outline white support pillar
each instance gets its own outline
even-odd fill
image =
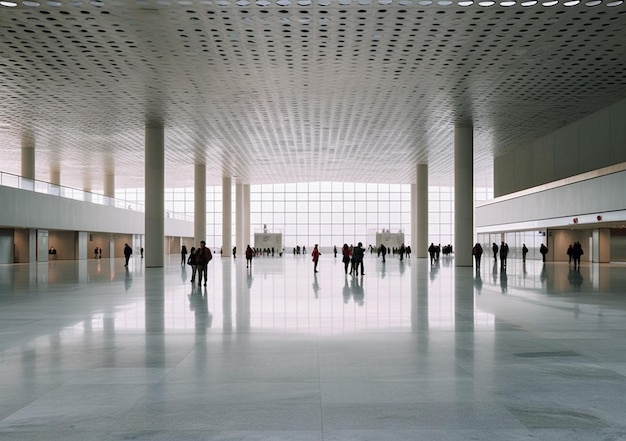
[[[164,245],[165,241],[164,234],[164,128],[146,126],[145,131],[145,243],[145,267],[164,267]]]
[[[418,164],[416,171],[416,184],[417,188],[416,192],[417,228],[417,236],[414,242],[416,250],[413,250],[418,258],[424,258],[428,257],[428,218],[428,211],[429,207],[428,202],[428,164]]]
[[[473,126],[455,126],[454,143],[454,148],[455,222],[454,229],[455,233],[454,256],[456,266],[473,266],[471,250],[474,240],[474,216],[473,165]]]
[[[35,180],[35,143],[34,139],[32,135],[27,133],[28,134],[23,134],[21,142],[21,176],[26,179]]]
[[[244,226],[243,228],[244,220],[244,185],[240,182],[236,182],[236,196],[235,200],[236,206],[235,210],[236,222],[236,228],[235,237],[237,249],[241,254],[245,250],[244,237]]]
[[[59,186],[61,185],[61,173],[59,165],[55,165],[50,168],[50,182],[52,185]]]
[[[110,172],[105,172],[104,177],[104,196],[108,198],[113,199],[115,198],[115,177],[114,173],[109,171]]]
[[[223,207],[222,210],[222,248],[223,252],[222,257],[230,257],[232,254],[232,182],[230,177],[223,177],[222,200]]]
[[[200,241],[205,240],[206,242],[206,164],[195,164],[194,169],[194,239],[193,246],[197,248],[200,246]]]
[[[243,187],[243,247],[242,252],[245,252],[246,245],[252,245],[250,235],[251,231],[250,220],[250,184],[244,184]]]

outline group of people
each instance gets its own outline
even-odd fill
[[[188,258],[186,259],[186,263],[191,266],[192,272],[191,283],[193,284],[197,278],[197,283],[200,287],[204,276],[204,286],[207,286],[207,269],[208,263],[212,260],[213,256],[211,250],[206,245],[205,241],[200,241],[200,248],[191,247]],[[187,250],[184,244],[181,249],[182,261],[185,262],[185,258],[187,254]]]
[[[362,242],[358,242],[357,247],[349,246],[345,242],[342,248],[342,261],[344,264],[344,271],[346,275],[349,274],[355,276],[357,276],[359,272],[359,267],[361,272],[361,276],[365,275],[364,274],[364,268],[363,259],[365,251],[363,247]],[[350,272],[347,271],[350,266]]]
[[[569,259],[570,266],[573,260],[574,263],[574,269],[580,269],[580,263],[581,257],[584,253],[582,246],[579,241],[574,243],[575,244],[570,244],[567,250],[567,254]]]

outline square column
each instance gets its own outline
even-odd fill
[[[474,240],[474,218],[473,214],[474,202],[473,179],[473,126],[456,126],[454,137],[454,174],[455,222],[454,229],[455,233],[454,256],[456,266],[473,266],[473,260],[471,252]]]
[[[147,127],[145,129],[145,235],[145,267],[164,267],[164,262],[164,139],[164,127]]]
[[[205,240],[206,236],[206,164],[195,164],[194,169],[194,239],[193,246],[197,248],[200,244],[200,241]]]
[[[223,177],[222,196],[222,257],[230,257],[232,254],[232,182],[230,177]]]

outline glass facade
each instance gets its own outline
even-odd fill
[[[250,185],[250,208],[251,244],[255,233],[263,232],[282,233],[284,246],[289,249],[298,245],[310,247],[317,242],[325,250],[344,243],[353,244],[363,242],[364,246],[374,245],[376,232],[387,230],[393,233],[402,232],[405,236],[405,243],[411,245],[411,184],[348,183],[340,182],[311,182],[307,183],[295,183]],[[454,243],[454,187],[429,186],[429,242],[445,245]],[[222,246],[222,186],[206,186],[206,244],[214,249]],[[193,221],[194,213],[194,188],[165,188],[165,204],[166,216]],[[144,204],[145,193],[143,188],[117,189],[114,197],[136,204]],[[494,196],[491,188],[476,188],[475,201],[489,200]],[[232,189],[232,231],[235,232],[235,185]],[[237,243],[233,234],[231,244]]]

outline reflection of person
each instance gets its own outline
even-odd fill
[[[253,252],[252,248],[248,245],[245,252],[246,260],[246,266],[247,268],[251,268],[252,266]]]
[[[481,244],[477,242],[473,248],[472,253],[475,259],[476,266],[476,270],[480,269],[481,262],[481,258],[483,253],[483,250]]]
[[[314,263],[314,272],[316,273],[318,272],[317,269],[320,253],[318,248],[318,244],[315,244],[311,256],[312,254],[312,260]]]
[[[314,294],[316,299],[319,297],[319,293],[318,295],[320,288],[318,282],[317,276],[318,275],[314,274],[314,280],[312,286]]]
[[[207,264],[211,261],[213,257],[210,249],[206,247],[206,242],[201,240],[200,247],[196,251],[196,261],[198,277],[198,285],[200,285],[202,281],[203,273],[204,275],[204,287],[207,283]]]
[[[207,328],[211,328],[212,318],[212,314],[209,313],[208,308],[208,304],[206,292],[204,296],[200,288],[195,289],[192,285],[192,293],[188,296],[190,304],[190,310],[195,313],[195,329],[197,333],[204,334]]]
[[[130,246],[126,243],[125,244],[124,249],[125,263],[124,267],[128,267],[129,260],[132,253],[132,250]]]
[[[540,252],[542,256],[542,261],[545,262],[546,262],[546,255],[548,252],[548,248],[543,244],[541,244],[540,248]]]
[[[362,286],[357,278],[353,278],[351,284],[353,298],[356,305],[363,306],[364,302],[364,292]]]
[[[476,274],[474,280],[474,286],[476,290],[476,293],[480,295],[481,293],[483,283],[482,280],[481,276],[479,272],[476,272]]]

